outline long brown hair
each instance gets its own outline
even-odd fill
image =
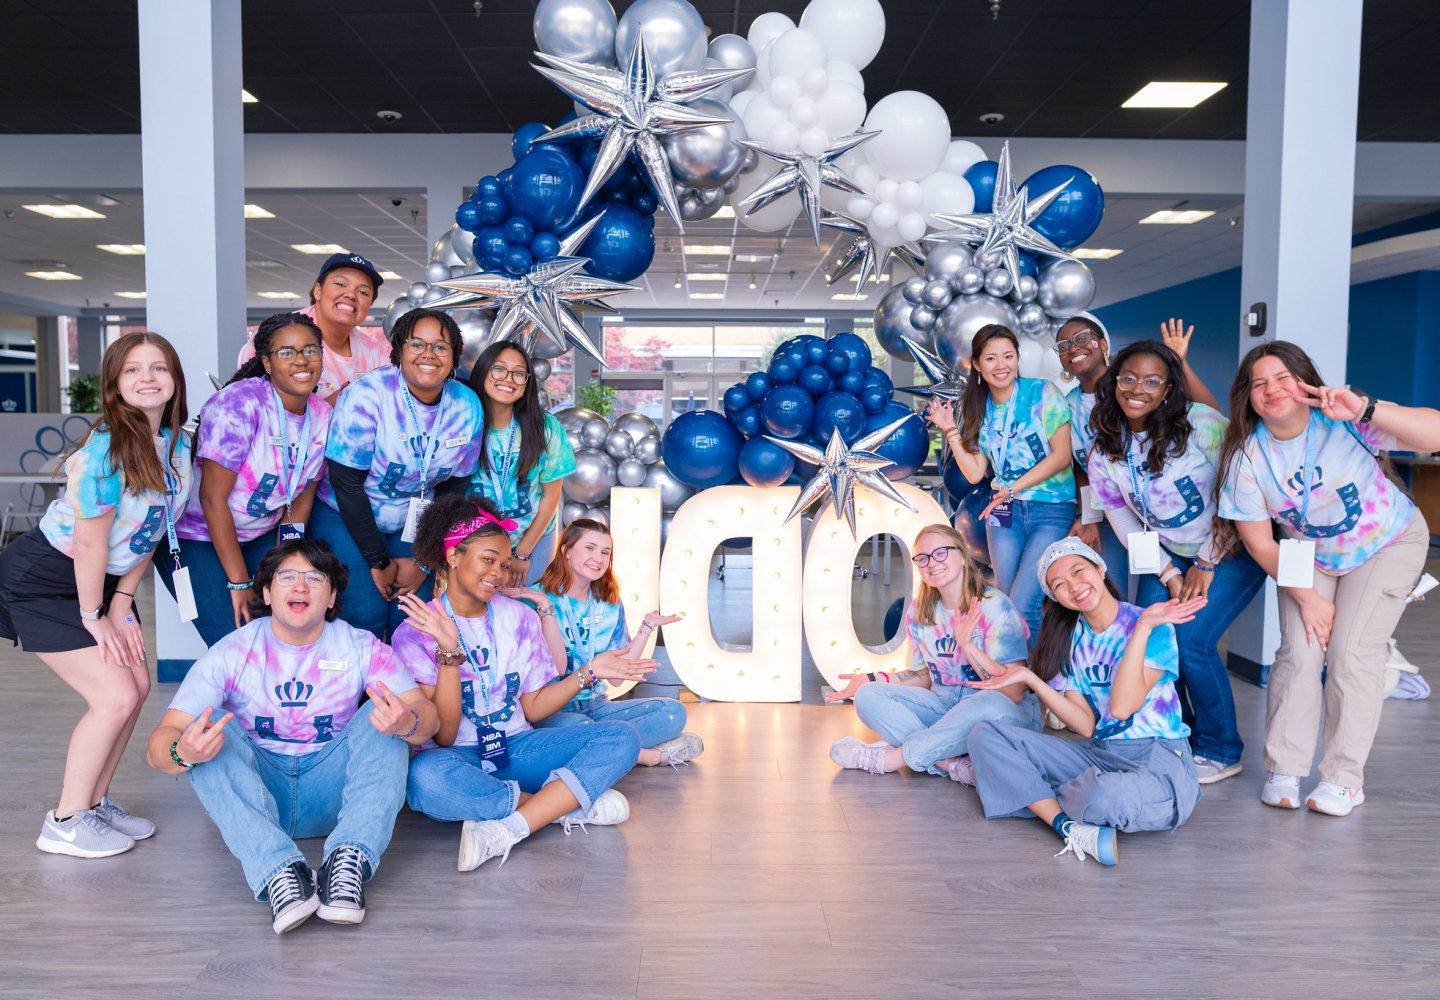
[[[485,380],[491,368],[505,351],[513,350],[522,357],[525,369],[532,375],[527,379],[519,398],[512,406],[511,418],[518,428],[520,436],[520,449],[516,472],[517,480],[523,484],[541,460],[547,448],[545,409],[540,405],[538,380],[533,377],[533,362],[528,352],[517,342],[505,340],[493,343],[482,352],[474,364],[469,377],[469,384],[482,403],[483,419],[480,434],[482,442],[488,440],[488,433],[492,425],[491,409],[494,405],[485,391]],[[490,472],[488,447],[482,447],[479,456],[481,471]]]
[[[102,395],[100,417],[77,443],[73,451],[82,449],[97,429],[111,433],[107,472],[119,471],[126,491],[137,495],[145,491],[164,493],[168,490],[165,471],[156,451],[148,420],[142,411],[124,401],[119,390],[119,379],[129,352],[143,344],[151,344],[160,349],[171,372],[175,390],[161,414],[161,428],[171,432],[166,461],[172,474],[180,476],[176,455],[188,416],[184,375],[177,352],[166,338],[152,331],[137,331],[122,335],[113,342],[103,355],[100,376]]]
[[[938,523],[924,528],[917,534],[911,547],[913,551],[918,551],[921,538],[928,534],[941,536],[954,550],[948,558],[959,558],[963,564],[964,574],[964,592],[960,611],[964,611],[972,600],[979,600],[984,597],[986,586],[980,567],[968,552],[965,539],[958,531],[948,524]],[[936,608],[940,603],[940,591],[921,579],[914,606],[914,618],[920,625],[936,625]]]
[[[1002,325],[991,324],[981,328],[974,337],[971,350],[972,371],[962,391],[960,403],[960,432],[963,445],[969,451],[977,453],[980,428],[984,418],[986,402],[990,397],[990,388],[987,382],[980,376],[973,360],[979,357],[988,342],[997,338],[1003,338],[1010,342],[1018,354],[1019,350],[1018,339],[1014,332]],[[1018,392],[1018,367],[1017,363],[1017,388]],[[1002,470],[992,470],[998,475]]]
[[[572,576],[568,562],[568,554],[587,530],[611,537],[610,529],[600,521],[588,518],[578,518],[570,523],[562,533],[553,556],[538,582],[539,588],[551,594],[562,595],[567,593],[572,583]],[[590,584],[590,594],[604,603],[615,604],[620,601],[620,590],[613,572],[613,547],[612,557],[603,575]]]

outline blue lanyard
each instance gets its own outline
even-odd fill
[[[1004,425],[1000,432],[1000,440],[996,446],[997,454],[992,460],[994,465],[993,475],[1004,480],[1006,467],[1011,440],[1011,433],[1018,408],[1020,387],[1017,380],[1011,397],[1007,402],[1008,408]],[[995,424],[992,420],[990,427],[992,433],[996,432]],[[994,402],[992,397],[990,404],[992,408],[996,408]]]
[[[439,425],[444,399],[443,391],[440,399],[436,405],[436,412],[429,435],[422,434],[420,422],[415,409],[413,395],[407,386],[402,384],[403,396],[414,437],[418,442],[421,462],[419,469],[418,495],[423,499],[428,489],[428,472],[431,461],[438,450],[439,439],[435,432]]]
[[[1307,424],[1305,433],[1303,465],[1299,473],[1302,481],[1301,499],[1299,510],[1302,535],[1309,526],[1308,511],[1316,458],[1313,448],[1316,444],[1312,433],[1314,421],[1313,417]],[[1283,482],[1276,472],[1265,441],[1261,440],[1259,450],[1282,498],[1288,495]],[[1262,422],[1257,430],[1273,442],[1277,441],[1269,429]]]
[[[179,487],[179,481],[172,476],[168,458],[162,457],[161,462],[166,484],[166,494],[163,503],[165,514],[167,541],[177,571],[181,568],[180,549],[176,528],[176,520],[173,507],[173,498],[178,495]]]
[[[1131,455],[1131,446],[1134,440],[1134,435],[1127,432],[1125,447],[1126,461],[1132,485],[1132,495],[1139,509],[1145,530],[1153,530],[1152,526],[1148,501],[1148,492],[1154,477],[1142,461],[1146,479],[1145,488],[1141,489],[1138,473]]]
[[[312,415],[307,402],[299,440],[294,443],[290,442],[288,413],[284,407],[278,391],[272,386],[272,396],[277,424],[277,435],[282,457],[277,460],[277,469],[283,472],[285,508],[287,514],[299,489],[300,483],[308,458]]]
[[[442,595],[441,602],[444,609],[456,627],[458,641],[467,660],[473,664],[479,674],[484,674],[490,667],[476,657],[472,648],[466,639],[463,628],[450,603],[447,595]],[[493,623],[489,617],[494,614],[493,610],[488,610],[484,619],[490,632],[491,646],[494,647],[494,634]]]
[[[519,428],[513,413],[502,455],[488,472],[495,503],[503,508],[505,501],[504,485],[509,482],[518,462],[518,454],[514,450]],[[519,485],[517,481],[516,486],[518,500]]]

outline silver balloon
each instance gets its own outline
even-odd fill
[[[733,69],[750,69],[753,73],[736,79],[732,85],[735,92],[746,89],[754,77],[753,71],[757,65],[757,55],[754,49],[745,38],[735,34],[723,34],[712,39],[707,50],[707,56],[724,68]]]
[[[1013,292],[1015,298],[1022,303],[1029,303],[1034,301],[1038,293],[1038,282],[1036,278],[1030,275],[1023,274],[1016,278],[1015,285]]]
[[[662,460],[653,464],[648,467],[643,486],[657,488],[661,490],[662,511],[672,512],[678,509],[695,491],[672,475]]]
[[[740,174],[744,174],[744,169],[742,164],[742,169],[740,173],[730,179],[721,189],[727,196],[734,193],[738,189],[740,178]],[[747,149],[747,153],[753,153]]]
[[[754,149],[747,149],[743,162],[742,168],[742,172],[753,171],[758,166],[759,160],[759,155]]]
[[[431,285],[427,290],[422,300],[422,304],[428,304],[444,297],[450,294],[449,290],[438,285]]]
[[[1056,318],[1070,318],[1087,309],[1094,297],[1096,289],[1093,273],[1084,263],[1074,260],[1060,260],[1048,267],[1042,274],[1039,281],[1037,300],[1050,316]]]
[[[1005,257],[1002,251],[994,250],[985,253],[977,254],[974,263],[984,271],[988,271],[1000,266],[1005,263]]]
[[[442,262],[447,268],[464,262],[453,246],[452,233],[448,232],[437,239],[433,245],[428,260]]]
[[[552,367],[550,361],[541,359],[542,360],[532,360],[531,367],[531,373],[533,378],[538,382],[544,382],[550,375],[552,371]]]
[[[885,351],[894,358],[906,361],[914,361],[903,340],[909,338],[928,350],[933,349],[933,341],[928,332],[916,327],[911,321],[912,310],[916,307],[905,297],[906,285],[895,285],[883,295],[874,315],[874,329],[877,340]],[[923,279],[915,279],[920,281],[923,289]]]
[[[451,245],[454,252],[460,259],[462,265],[468,269],[472,269],[475,264],[473,249],[475,235],[454,224],[451,231]]]
[[[700,98],[688,104],[691,109],[709,116],[732,119],[728,124],[689,129],[666,135],[662,141],[675,180],[694,188],[720,188],[738,174],[743,163],[745,148],[737,143],[749,137],[744,126],[723,101],[709,98]]]
[[[591,506],[586,508],[585,517],[605,525],[608,527],[609,523],[609,512],[607,508],[599,506]]]
[[[922,304],[932,310],[938,311],[948,306],[953,297],[952,291],[947,281],[941,278],[927,282],[922,297]]]
[[[927,285],[926,279],[918,275],[911,275],[900,287],[905,300],[913,305],[921,305],[924,300],[924,292]]]
[[[618,462],[630,458],[633,452],[634,442],[630,435],[621,430],[611,429],[606,436],[604,443],[604,451]]]
[[[631,457],[621,461],[617,470],[617,476],[619,484],[626,487],[638,487],[643,485],[646,474],[646,464],[639,459]]]
[[[592,447],[586,447],[575,453],[576,470],[564,479],[563,491],[565,496],[571,500],[589,505],[598,504],[605,499],[616,482],[617,469],[613,460],[602,451]]]
[[[604,447],[609,430],[608,424],[603,417],[596,416],[583,424],[579,432],[581,441],[586,449],[599,449]]]
[[[572,452],[579,452],[584,446],[580,439],[579,431],[571,429],[566,429],[565,434]]]
[[[537,336],[531,344],[527,352],[532,360],[552,360],[561,356],[571,349],[572,345],[568,343],[562,342],[553,337]]]
[[[935,310],[926,305],[922,304],[913,307],[910,312],[910,324],[918,330],[927,331],[933,327],[937,314]]]
[[[552,405],[552,398],[548,390],[544,387],[537,388],[537,401],[538,405],[541,410],[549,410]]]
[[[978,266],[970,265],[960,269],[951,278],[952,289],[957,293],[963,295],[975,294],[984,287],[985,272]]]
[[[472,370],[481,353],[493,342],[492,330],[493,312],[476,310],[470,310],[465,318],[458,321],[463,343],[461,354],[457,364],[457,370],[464,378]]]
[[[699,14],[687,0],[639,0],[625,11],[618,24],[615,40],[615,58],[620,67],[628,64],[642,27],[645,35],[645,49],[657,77],[663,77],[674,73],[701,68],[706,52],[706,28]]]
[[[1005,301],[982,293],[957,299],[939,315],[934,328],[935,349],[940,358],[954,369],[970,362],[972,337],[984,326],[998,324],[1015,331],[1018,325],[1018,317],[1014,309]]]
[[[420,306],[423,302],[429,287],[425,281],[412,283],[409,287],[407,297],[412,306]]]
[[[567,500],[562,503],[560,510],[560,517],[562,526],[567,526],[573,521],[586,516],[586,512],[587,508],[585,504]]]
[[[1010,271],[1002,267],[990,271],[986,274],[984,287],[986,292],[991,295],[1002,298],[1009,295],[1014,287],[1014,279]]]
[[[557,411],[554,415],[564,429],[578,433],[587,422],[593,419],[604,420],[599,413],[585,407],[573,406]]]
[[[925,276],[930,279],[949,279],[963,268],[970,266],[973,262],[973,254],[970,248],[958,242],[938,243],[932,246],[925,260]]]
[[[648,466],[656,463],[660,459],[662,452],[662,438],[657,434],[646,436],[637,442],[635,448],[635,457]]]
[[[661,522],[661,541],[663,547],[668,541],[668,536],[675,514],[672,512],[662,513]]]
[[[469,272],[470,269],[464,265],[455,265],[449,268],[450,277],[454,278],[459,277]]]
[[[637,445],[646,438],[659,435],[659,429],[654,420],[642,413],[636,412],[628,412],[615,418],[611,424],[611,428],[621,430],[628,434]]]
[[[425,278],[426,283],[433,285],[437,285],[441,282],[447,280],[452,277],[451,270],[449,266],[436,260],[429,263],[426,269]]]
[[[617,18],[613,7],[605,0],[539,0],[533,20],[533,31],[537,48],[544,53],[580,62],[609,66],[613,65]]]
[[[395,322],[407,312],[416,307],[404,295],[395,299],[388,308],[384,316],[382,323],[384,331],[388,337]]]
[[[1044,310],[1038,303],[1030,302],[1021,307],[1018,312],[1019,330],[1028,336],[1038,337],[1049,334],[1049,322]]]

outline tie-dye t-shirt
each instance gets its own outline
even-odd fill
[[[207,401],[200,411],[196,459],[211,461],[237,475],[228,503],[239,541],[246,542],[274,529],[286,509],[286,490],[293,470],[286,448],[303,467],[294,491],[297,496],[323,475],[326,437],[332,409],[318,394],[308,397],[309,440],[301,441],[306,415],[284,412],[286,427],[280,428],[273,387],[268,380],[256,377],[225,386]],[[199,502],[191,505],[177,527],[180,538],[207,541],[212,537]],[[196,473],[203,477],[203,465]]]
[[[1397,439],[1371,425],[1333,421],[1316,410],[1311,412],[1307,431],[1288,441],[1279,441],[1260,423],[1237,454],[1221,490],[1219,516],[1238,521],[1278,520],[1285,537],[1312,539],[1316,544],[1316,565],[1323,571],[1338,576],[1356,568],[1408,529],[1416,511],[1414,503],[1388,479],[1375,457],[1379,451],[1401,448]],[[1302,522],[1301,512],[1308,436],[1313,460],[1308,512]]]
[[[623,605],[604,602],[594,598],[582,601],[566,595],[550,594],[547,590],[567,651],[567,664],[560,676],[568,676],[576,667],[586,665],[602,652],[628,647],[631,641],[627,630]],[[585,689],[567,706],[567,710],[579,710],[601,692],[593,687]]]
[[[140,562],[159,544],[169,548],[166,539],[166,496],[149,490],[138,494],[126,491],[123,474],[109,461],[110,432],[96,428],[84,445],[65,460],[66,495],[53,500],[43,516],[39,527],[52,546],[69,557],[74,557],[74,526],[77,518],[95,518],[114,510],[114,518],[108,533],[107,574],[122,576]],[[155,444],[172,489],[169,501],[174,519],[182,518],[191,494],[193,471],[190,438],[183,433],[175,450],[174,469],[167,466],[171,432],[165,428]]]
[[[327,399],[365,373],[389,365],[392,347],[382,329],[375,327],[356,327],[351,333],[349,347],[351,356],[345,357],[325,346],[322,352],[322,370],[317,384],[317,395]],[[237,359],[237,368],[255,356],[253,341],[246,341]],[[302,311],[314,319],[314,306]]]
[[[977,681],[981,678],[969,665],[951,624],[963,614],[963,609],[952,611],[937,603],[935,609],[936,624],[928,625],[917,622],[913,602],[906,610],[904,626],[910,641],[909,670],[929,670],[932,685],[959,686],[964,680]],[[980,603],[980,613],[971,637],[984,652],[999,664],[1027,660],[1028,628],[1010,598],[996,588],[987,587]]]
[[[1215,515],[1214,484],[1216,480],[1220,445],[1228,422],[1219,412],[1204,403],[1192,402],[1187,410],[1192,429],[1184,454],[1166,457],[1161,473],[1153,476],[1148,468],[1149,434],[1132,435],[1128,440],[1129,463],[1092,451],[1088,466],[1093,504],[1108,511],[1127,507],[1143,520],[1147,519],[1134,486],[1148,505],[1148,525],[1158,531],[1165,546],[1178,555],[1190,558],[1198,553],[1212,557],[1205,544],[1211,537]]]
[[[351,468],[368,470],[365,488],[380,532],[394,532],[404,528],[410,498],[431,492],[435,485],[452,477],[473,475],[479,457],[480,401],[468,387],[452,379],[445,383],[440,400],[431,407],[413,400],[418,434],[405,401],[409,393],[398,366],[387,366],[361,376],[336,400],[325,457]],[[338,510],[328,478],[322,480],[318,493],[323,502]],[[423,485],[419,479],[426,449],[434,448]]]
[[[1114,676],[1141,615],[1141,608],[1121,602],[1115,621],[1102,632],[1096,633],[1082,615],[1074,628],[1068,659],[1063,670],[1050,681],[1051,687],[1058,692],[1076,691],[1084,697],[1096,719],[1092,740],[1159,738],[1168,740],[1189,738],[1190,729],[1183,721],[1175,683],[1178,678],[1178,649],[1173,625],[1165,624],[1153,630],[1146,645],[1144,666],[1162,674],[1148,693],[1143,705],[1129,718],[1119,721],[1110,714],[1110,694]]]
[[[1070,422],[1073,458],[1083,467],[1087,466],[1095,435],[1088,422],[1096,401],[1096,393],[1086,392],[1078,381],[1065,392],[1065,400],[1071,416]]]
[[[229,710],[236,718],[227,726],[230,739],[239,728],[266,750],[291,757],[315,752],[340,735],[355,716],[367,686],[383,682],[396,695],[415,688],[415,683],[389,647],[369,633],[338,620],[327,622],[318,640],[300,647],[282,642],[273,632],[271,617],[264,616],[227,635],[192,666],[169,706],[194,716],[211,706],[214,719]]]
[[[979,445],[988,459],[997,481],[1011,484],[1050,454],[1050,437],[1061,427],[1070,422],[1070,410],[1056,387],[1048,379],[1020,378],[1009,400],[997,407],[992,399],[987,399],[984,418],[979,433]],[[1016,499],[1046,502],[1063,502],[1076,500],[1076,490],[1072,466],[1068,465],[1042,482],[1016,493]],[[1008,448],[1005,443],[1007,421],[1009,425]],[[1014,419],[1008,419],[1013,407]]]
[[[574,452],[558,419],[549,413],[544,413],[546,447],[522,485],[518,479],[520,432],[516,421],[501,429],[491,428],[486,438],[486,458],[489,466],[476,466],[470,493],[489,499],[501,509],[503,516],[515,519],[518,527],[511,535],[512,543],[517,542],[531,524],[537,514],[544,484],[561,479],[575,471],[576,467]]]
[[[454,745],[476,745],[478,725],[496,728],[511,736],[532,730],[518,699],[557,678],[538,615],[526,604],[498,595],[489,604],[487,614],[478,618],[457,617],[467,658],[460,666],[461,698],[461,717]],[[391,639],[396,655],[418,684],[430,686],[437,684],[436,642],[407,621],[399,626]]]

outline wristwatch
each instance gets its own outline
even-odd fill
[[[1372,420],[1376,407],[1378,401],[1373,398],[1367,398],[1367,403],[1362,413],[1357,419],[1357,423],[1368,423]]]

